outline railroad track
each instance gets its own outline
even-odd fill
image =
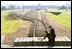
[[[30,32],[29,32],[28,36],[31,39],[31,41],[28,41],[28,40],[24,40],[24,38],[23,38],[24,42],[22,40],[21,38],[18,38],[21,39],[21,40],[19,40],[17,41],[17,38],[14,43],[16,45],[19,44],[20,47],[20,44],[21,44],[25,42],[27,43],[26,41],[28,41],[28,43],[31,43],[33,45],[39,44],[38,47],[40,44],[43,45],[43,44],[41,44],[42,43],[46,44],[48,42],[48,40],[45,40],[44,42],[38,41],[38,39],[37,39],[37,41],[35,41],[37,37],[38,38],[38,37],[43,37],[45,35],[45,31],[47,31],[48,30],[49,23],[48,24],[45,15],[41,12],[40,11],[31,11],[25,14],[25,15],[17,14],[16,12],[15,14],[12,15],[15,15],[17,17],[23,20],[28,20],[28,21],[32,21],[33,22],[30,29]],[[63,45],[69,45],[70,46],[71,44],[70,44],[71,43],[71,40],[70,39],[68,39],[68,37],[58,37],[56,38],[56,45],[60,44],[59,45],[62,45],[63,44]],[[21,43],[20,41],[22,41]],[[30,45],[28,44],[28,46]],[[64,40],[64,39],[66,39]],[[46,43],[45,42],[46,41]],[[27,38],[28,39],[28,38]],[[18,42],[19,41],[19,42]],[[20,43],[19,42],[20,42]],[[32,42],[32,43],[31,42]]]
[[[29,11],[29,12],[24,15],[23,15],[16,13],[12,13],[12,15],[16,16],[16,17],[21,19],[24,20],[31,21],[32,23],[33,21],[32,26],[30,30],[29,37],[33,37],[33,36],[37,37],[42,36],[42,38],[45,34],[45,32],[47,29],[46,23],[47,24],[45,21],[46,21],[46,18],[44,18],[44,15],[41,15],[40,11]],[[34,27],[34,28],[33,29],[33,27]],[[35,35],[34,36],[34,34],[35,34]]]
[[[36,16],[35,17],[36,17],[35,21],[34,21],[34,25],[31,27],[30,31],[31,31],[30,33],[32,33],[30,34],[29,37],[43,37],[45,35],[45,32],[47,29],[46,28],[47,28],[47,26],[45,26],[46,23],[43,22],[45,21],[46,19],[43,19],[43,17],[41,15],[40,11],[37,11],[35,12]],[[35,27],[33,28],[33,27]],[[31,34],[32,34],[32,35]],[[30,36],[31,35],[31,36]]]

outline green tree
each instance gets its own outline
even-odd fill
[[[3,6],[2,5],[1,10],[5,10],[6,8],[7,7]]]

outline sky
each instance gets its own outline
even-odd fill
[[[37,4],[44,5],[61,5],[59,6],[63,5],[68,4],[66,5],[71,4],[71,1],[1,1],[1,5],[5,5],[6,6],[10,4],[13,5],[11,4],[16,5],[20,5],[18,6],[23,5],[39,5]]]

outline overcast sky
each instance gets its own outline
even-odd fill
[[[1,1],[1,5],[5,5],[6,6],[10,4],[17,5],[24,5],[22,4],[27,5],[39,5],[37,4],[44,5],[61,5],[59,6],[63,5],[68,4],[66,5],[71,4],[71,1]]]

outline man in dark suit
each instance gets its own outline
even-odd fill
[[[48,46],[54,46],[55,44],[55,40],[56,34],[55,36],[55,31],[50,25],[49,28],[48,32],[46,31],[45,30],[46,35],[45,36],[42,40],[46,38],[47,37],[49,39],[48,44]]]

